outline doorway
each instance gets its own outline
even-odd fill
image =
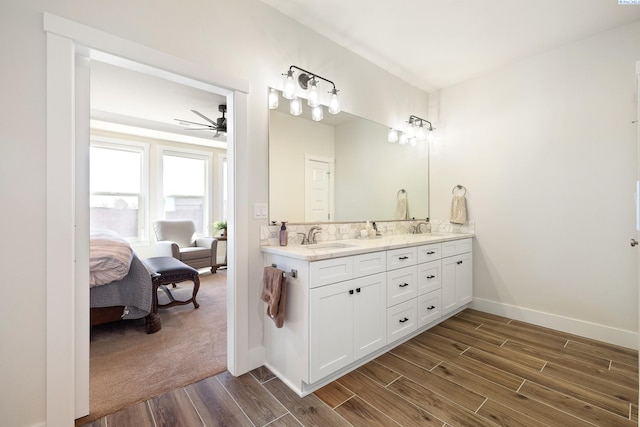
[[[79,331],[88,331],[88,292],[79,291],[77,271],[88,270],[88,248],[80,243],[88,240],[88,227],[75,229],[77,224],[87,223],[88,212],[82,214],[75,192],[77,183],[88,182],[88,159],[79,148],[83,142],[76,136],[82,134],[82,127],[88,128],[88,76],[75,68],[90,58],[105,61],[108,56],[117,65],[142,68],[145,72],[158,72],[179,82],[223,88],[231,118],[227,121],[230,131],[228,225],[235,238],[228,246],[227,331],[227,368],[233,375],[248,371],[247,286],[247,272],[235,268],[236,253],[246,253],[248,209],[245,202],[237,205],[235,195],[243,192],[249,184],[236,182],[236,169],[246,170],[246,132],[248,83],[187,61],[53,15],[44,14],[44,27],[47,37],[47,243],[46,251],[47,325],[47,354],[46,403],[47,425],[71,425],[74,419],[88,414],[88,394],[82,391],[88,388],[88,332],[85,339]]]

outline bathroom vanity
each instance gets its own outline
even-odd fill
[[[309,393],[453,315],[468,305],[472,299],[472,235],[455,233],[397,235],[368,239],[340,240],[313,245],[263,246],[265,265],[275,265],[287,273],[287,296],[284,328],[278,329],[265,314],[265,365],[284,382],[301,396]]]

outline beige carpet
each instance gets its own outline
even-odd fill
[[[200,307],[194,310],[193,304],[158,310],[162,321],[162,329],[154,334],[146,334],[144,330],[144,319],[129,321],[121,321],[93,327],[90,344],[90,415],[77,420],[82,425],[133,404],[214,375],[226,369],[226,270],[219,270],[215,275],[201,270],[200,278],[201,284],[197,297]],[[192,282],[182,282],[172,292],[177,299],[188,299],[192,290]],[[159,290],[159,302],[163,303],[163,292]]]

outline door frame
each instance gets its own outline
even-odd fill
[[[236,178],[239,170],[246,170],[247,152],[248,82],[136,43],[54,15],[44,13],[43,26],[46,36],[47,63],[46,80],[47,141],[46,262],[46,425],[71,426],[76,418],[88,412],[88,334],[78,332],[89,328],[87,292],[77,292],[75,284],[83,279],[77,273],[88,269],[88,244],[80,244],[88,239],[88,209],[77,209],[83,198],[76,199],[76,183],[88,177],[88,158],[75,146],[84,142],[75,135],[84,135],[89,127],[87,123],[76,123],[76,117],[88,117],[88,86],[88,80],[80,64],[89,58],[113,61],[127,68],[143,68],[148,73],[160,73],[161,77],[225,95],[229,112],[228,141],[229,229],[235,238],[228,245],[227,319],[227,369],[235,376],[248,370],[248,269],[236,269],[236,259],[248,254],[248,202],[236,199],[235,194],[248,194],[248,181]]]

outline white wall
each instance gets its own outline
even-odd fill
[[[314,71],[334,81],[340,90],[343,110],[397,128],[408,114],[424,115],[428,109],[427,95],[325,39],[284,17],[256,0],[169,2],[133,2],[122,0],[89,3],[83,0],[4,0],[0,4],[0,111],[4,119],[0,131],[0,193],[5,206],[2,216],[4,246],[2,270],[5,283],[19,285],[19,299],[0,310],[0,362],[0,385],[3,397],[0,402],[3,425],[28,426],[45,421],[46,312],[45,266],[46,182],[45,159],[46,139],[45,34],[42,28],[42,12],[46,11],[165,52],[211,69],[213,74],[222,73],[249,81],[251,88],[248,100],[249,125],[247,135],[249,158],[237,158],[237,174],[248,181],[250,192],[237,194],[238,204],[249,205],[268,201],[268,128],[267,85],[280,87],[282,73],[292,64]],[[264,307],[259,298],[262,264],[259,229],[266,221],[253,219],[252,208],[243,212],[249,222],[248,239],[249,250],[246,259],[239,259],[237,268],[248,270],[249,283],[236,286],[249,286],[250,301],[241,301],[242,308],[237,315],[249,318],[250,348],[241,351],[260,353]]]
[[[470,218],[476,221],[476,238],[474,246],[474,297],[481,299],[482,306],[531,320],[550,321],[551,326],[571,329],[635,347],[638,311],[636,249],[630,249],[629,241],[634,235],[634,196],[637,166],[636,155],[636,112],[635,63],[640,57],[640,22],[553,50],[484,76],[443,90],[432,98],[431,117],[436,117],[439,137],[432,150],[431,212],[433,218],[447,218],[453,185],[466,185]]]

